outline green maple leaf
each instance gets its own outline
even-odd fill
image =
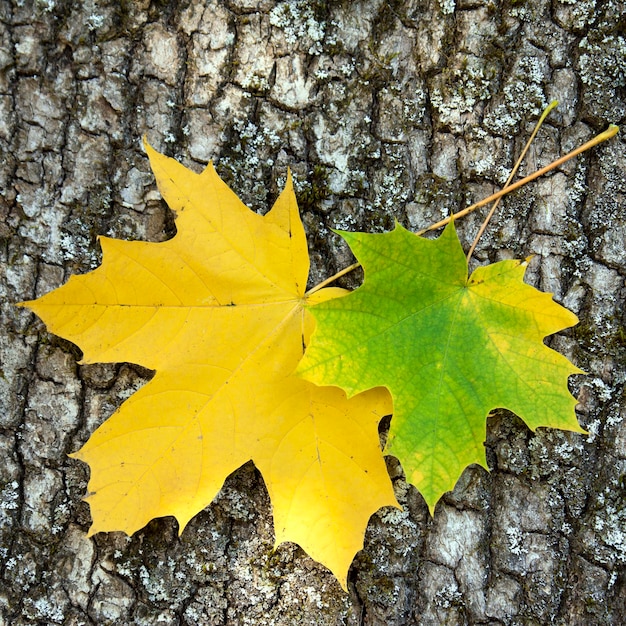
[[[432,510],[442,493],[451,489],[467,464],[476,463],[486,467],[484,444],[486,417],[494,408],[508,408],[524,420],[531,429],[542,426],[581,431],[574,413],[576,402],[566,386],[570,375],[583,372],[542,342],[544,337],[578,323],[575,315],[553,301],[551,296],[523,283],[525,262],[507,260],[476,269],[469,279],[466,259],[452,224],[436,240],[426,240],[397,225],[394,231],[385,234],[341,233],[365,271],[364,285],[348,295],[310,307],[318,325],[297,372],[315,384],[340,386],[350,395],[378,386],[386,386],[393,396],[394,411],[386,452],[399,458],[409,479],[421,492]]]

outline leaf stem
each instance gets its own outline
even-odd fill
[[[454,219],[462,217],[487,204],[496,201],[468,254],[468,260],[472,253],[478,239],[482,234],[497,205],[497,201],[503,196],[515,190],[559,166],[583,152],[615,136],[619,130],[618,126],[611,124],[606,130],[576,149],[529,175],[512,184],[508,184],[516,172],[539,128],[547,115],[558,103],[552,102],[543,113],[503,189],[480,201],[428,227],[417,232],[416,235],[420,236],[427,232],[444,226]],[[304,296],[309,296],[325,287],[339,278],[359,267],[360,263],[356,262],[323,281],[306,292]]]
[[[416,235],[422,235],[427,232],[444,226],[452,220],[466,215],[480,207],[490,203],[532,181],[581,153],[613,137],[619,130],[618,126],[611,124],[608,129],[601,133],[578,148],[531,174],[490,196],[428,227],[417,232]]]
[[[342,276],[352,271],[360,266],[360,263],[356,262],[347,267],[340,271],[313,287],[305,293],[305,296],[309,296],[314,293],[320,290],[329,284],[340,278]]]
[[[537,122],[533,131],[514,166],[503,188],[503,190],[509,187],[531,145],[548,114],[558,105],[558,101],[553,100],[546,108]],[[500,196],[494,203],[491,209],[484,220],[474,240],[471,245],[466,257],[468,264],[478,243],[500,202],[501,198]]]

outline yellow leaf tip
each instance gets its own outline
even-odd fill
[[[285,185],[285,190],[290,189],[290,191],[293,187],[293,179],[291,169],[288,165],[287,170],[287,175]]]
[[[184,531],[190,520],[191,520],[193,516],[189,516],[188,514],[184,516],[186,517],[182,517],[178,515],[174,515],[178,525],[178,537],[180,537]]]
[[[154,158],[162,155],[152,147],[148,140],[147,135],[142,136],[142,144],[145,152],[151,162],[152,162],[151,166],[153,168]]]

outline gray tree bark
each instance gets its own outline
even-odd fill
[[[154,146],[198,170],[210,159],[248,206],[264,211],[272,204],[289,165],[293,171],[312,256],[312,281],[316,282],[352,262],[347,249],[329,229],[336,227],[374,232],[390,228],[395,218],[414,231],[500,188],[543,108],[554,98],[561,102],[539,134],[523,169],[534,170],[626,116],[626,6],[618,0],[287,0],[86,1],[0,0],[0,359],[0,622],[7,624],[250,624],[259,625],[626,624],[626,332],[624,312],[626,261],[626,152],[620,136],[505,199],[477,250],[479,262],[534,255],[526,279],[580,315],[581,325],[549,341],[589,374],[571,378],[572,391],[580,397],[579,420],[589,435],[539,429],[533,433],[516,416],[500,411],[486,421],[486,446],[491,472],[470,466],[431,517],[419,493],[405,483],[399,463],[389,458],[389,468],[403,511],[382,510],[371,518],[364,549],[353,562],[346,595],[329,572],[290,543],[273,550],[271,508],[261,477],[251,464],[231,475],[216,501],[192,521],[179,539],[172,519],[157,519],[131,538],[115,532],[88,538],[87,466],[67,458],[150,374],[131,364],[77,366],[78,348],[46,332],[40,321],[13,303],[40,295],[99,264],[98,234],[161,241],[176,230],[171,214],[158,195],[140,140],[145,132]],[[460,220],[457,228],[467,248],[487,210]],[[356,287],[358,276],[343,282]]]

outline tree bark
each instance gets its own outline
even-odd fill
[[[131,538],[115,532],[88,537],[87,466],[67,457],[151,374],[132,364],[80,366],[78,348],[46,332],[40,321],[13,303],[39,296],[99,263],[98,235],[162,241],[176,232],[172,216],[158,195],[140,137],[199,171],[209,159],[249,207],[267,211],[291,166],[310,245],[313,284],[351,263],[350,254],[330,229],[388,230],[396,219],[415,231],[501,188],[542,109],[553,99],[561,101],[536,138],[523,170],[530,172],[626,117],[626,6],[617,0],[510,0],[235,0],[138,1],[0,0],[0,352],[0,620],[7,624],[217,624],[294,625],[626,624],[626,317],[626,149],[619,136],[505,199],[475,252],[478,262],[533,256],[526,279],[578,314],[580,325],[548,341],[588,373],[570,378],[586,435],[543,429],[531,432],[518,417],[500,410],[486,420],[488,471],[469,466],[452,492],[443,496],[432,519],[419,493],[405,482],[397,460],[387,461],[403,511],[383,509],[371,518],[363,551],[355,557],[346,595],[330,573],[290,543],[273,550],[271,508],[261,476],[250,463],[231,476],[215,502],[194,519],[179,538],[172,518],[155,520]],[[459,234],[467,250],[486,210],[458,221]],[[344,287],[358,286],[359,275],[343,279]]]

